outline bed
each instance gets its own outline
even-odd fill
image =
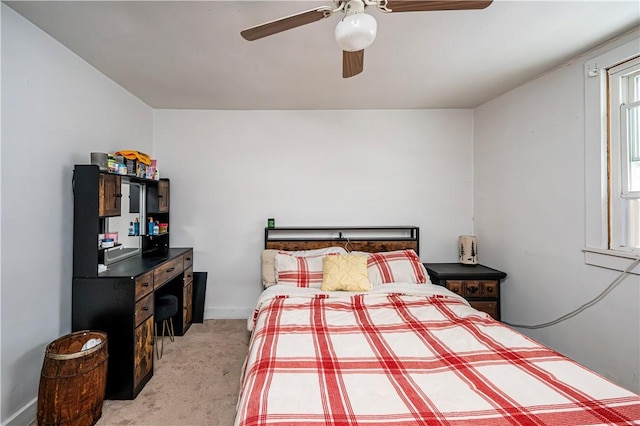
[[[515,331],[472,307],[462,298],[443,287],[431,284],[417,254],[417,230],[408,238],[356,241],[345,237],[340,229],[338,237],[321,242],[316,239],[265,243],[263,255],[263,283],[265,287],[248,322],[252,337],[243,369],[235,425],[348,425],[454,425],[471,424],[494,425],[545,425],[640,424],[640,396],[622,388],[571,360]],[[342,285],[348,281],[347,289],[335,290]],[[359,283],[351,289],[352,281]]]

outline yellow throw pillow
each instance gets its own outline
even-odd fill
[[[323,278],[321,290],[330,291],[344,291],[365,292],[369,291],[371,287],[367,273],[367,256],[346,254],[342,255],[324,256],[323,261]]]

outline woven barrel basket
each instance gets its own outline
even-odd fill
[[[108,357],[107,346],[107,335],[101,332],[84,330],[66,335],[52,342],[47,346],[39,384],[37,417],[39,426],[51,425],[74,426],[83,426],[94,425],[101,416],[106,384],[107,362]],[[81,347],[91,339],[99,339],[100,343],[85,350]]]

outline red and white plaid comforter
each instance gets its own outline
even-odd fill
[[[376,288],[367,294],[343,293],[275,286],[265,290],[250,321],[253,333],[242,378],[236,425],[279,425],[302,424],[333,425],[429,425],[444,424],[517,425],[640,424],[640,397],[614,384],[565,357],[539,344],[468,306],[465,301],[442,287],[431,285],[394,285]]]

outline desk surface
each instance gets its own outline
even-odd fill
[[[180,256],[192,250],[192,248],[188,247],[186,248],[170,248],[164,256],[156,257],[148,257],[136,256],[108,265],[107,270],[99,274],[97,278],[130,277],[135,277],[155,268],[164,263]]]

